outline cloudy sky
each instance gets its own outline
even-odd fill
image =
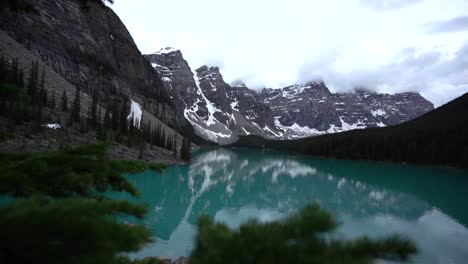
[[[163,47],[174,47],[180,49],[193,69],[202,65],[219,66],[226,82],[242,79],[250,88],[275,87],[321,79],[334,91],[346,91],[358,86],[382,92],[418,91],[438,106],[468,91],[468,0],[273,0],[177,0],[165,1],[143,0],[117,0],[112,7],[127,26],[142,53],[153,53]]]

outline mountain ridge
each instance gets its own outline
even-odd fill
[[[144,55],[162,77],[166,86],[187,120],[194,126],[197,133],[206,139],[222,144],[229,144],[236,141],[239,136],[256,135],[271,139],[282,139],[287,140],[370,127],[379,127],[397,124],[414,118],[434,109],[433,104],[415,92],[398,93],[393,95],[387,94],[380,94],[359,88],[353,93],[332,93],[323,81],[313,81],[302,84],[297,84],[275,89],[267,88],[257,91],[248,88],[240,79],[230,84],[225,82],[218,67],[201,66],[193,71],[180,50],[172,48],[165,48],[153,54]]]
[[[266,148],[289,151],[316,156],[331,157],[342,159],[372,160],[408,163],[468,167],[468,118],[466,114],[468,107],[468,93],[467,93],[415,119],[392,126],[349,131],[337,134],[330,134],[288,141],[269,140],[256,136],[243,136],[231,146],[236,147],[247,147]]]

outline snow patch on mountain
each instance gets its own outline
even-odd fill
[[[239,109],[235,107],[239,106],[238,105],[238,101],[235,101],[230,104],[232,109],[238,111],[239,111]]]
[[[60,129],[61,127],[61,125],[59,124],[46,124],[41,126],[46,127],[50,129],[55,129],[53,130],[57,129]]]
[[[130,113],[127,118],[129,120],[131,120],[133,116],[133,126],[137,127],[138,128],[140,127],[140,123],[142,119],[142,114],[143,114],[141,106],[137,103],[135,101],[131,100],[130,111]]]
[[[279,120],[280,116],[275,116],[274,119],[275,126],[279,129],[283,131],[286,136],[287,139],[294,139],[307,137],[321,135],[327,133],[326,131],[317,131],[319,130],[312,128],[307,127],[309,126],[301,126],[296,123],[290,126],[283,126]]]
[[[225,134],[220,132],[216,132],[205,128],[196,123],[192,122],[192,124],[196,126],[198,128],[198,132],[199,132],[205,135],[206,137],[214,142],[218,142],[219,138],[230,138],[232,135],[232,133]]]
[[[380,127],[386,127],[386,126],[382,121],[378,121],[380,122],[376,123],[377,126]]]
[[[221,110],[217,108],[214,104],[207,99],[202,90],[200,87],[200,84],[198,78],[195,77],[195,83],[196,83],[199,95],[201,95],[205,102],[208,112],[208,119],[206,123],[209,127],[210,126],[215,124],[215,122],[220,122],[214,117],[214,113],[218,112],[222,112]],[[196,73],[194,72],[195,75],[193,76],[196,76]]]
[[[262,129],[265,131],[276,137],[281,137],[283,136],[282,133],[277,133],[273,131],[267,126],[266,126]]]
[[[383,116],[387,115],[386,111],[381,109],[377,109],[379,110],[371,110],[371,113],[374,117]]]
[[[363,124],[362,120],[358,120],[358,122],[354,124],[349,124],[342,119],[344,118],[340,116],[339,120],[340,119],[342,131],[345,131],[357,129],[363,129],[367,127]]]
[[[163,48],[155,53],[156,54],[160,55],[163,54],[168,54],[174,52],[179,51],[179,49],[177,49],[170,47],[165,47],[167,48]]]
[[[241,127],[241,128],[245,134],[245,135],[249,135],[252,133],[250,133],[243,127]]]

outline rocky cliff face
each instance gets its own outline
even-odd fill
[[[144,121],[152,120],[154,125],[160,120],[171,127],[180,128],[187,123],[181,114],[177,111],[164,87],[160,77],[138,50],[132,38],[124,25],[113,11],[98,1],[89,1],[84,5],[82,0],[22,0],[29,3],[35,8],[31,12],[0,10],[0,29],[26,48],[43,62],[73,85],[80,87],[84,94],[91,94],[95,89],[104,101],[119,95],[127,95],[134,101],[139,103],[144,109]]]
[[[144,56],[152,63],[155,70],[162,76],[166,86],[177,103],[179,111],[183,112],[186,119],[192,124],[199,135],[209,140],[223,144],[231,143],[236,140],[239,135],[248,135],[252,134],[275,139],[292,139],[370,127],[380,127],[397,124],[417,117],[433,109],[433,105],[417,93],[411,92],[391,95],[387,94],[379,94],[363,90],[357,90],[351,93],[331,93],[324,83],[319,81],[293,85],[278,89],[263,89],[259,93],[249,89],[241,80],[231,84],[226,83],[217,67],[203,66],[197,69],[194,74],[179,50],[167,48],[153,54]]]
[[[178,109],[193,126],[197,134],[208,140],[222,144],[230,143],[236,140],[239,135],[247,135],[251,134],[264,135],[264,127],[269,125],[268,130],[273,129],[273,114],[270,108],[257,100],[256,93],[241,84],[234,87],[225,82],[218,68],[203,66],[193,71],[183,57],[181,51],[171,48],[165,48],[153,54],[145,55],[154,68],[162,78],[165,86],[176,103]]]
[[[363,90],[357,90],[351,93],[331,93],[323,82],[310,82],[304,85],[294,85],[279,89],[264,89],[259,94],[259,100],[270,106],[274,113],[274,119],[276,127],[284,132],[285,136],[289,138],[297,138],[305,136],[339,132],[354,129],[373,127],[381,127],[398,124],[415,118],[433,109],[433,105],[417,93],[411,92],[396,94],[379,94]]]

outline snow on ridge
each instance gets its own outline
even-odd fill
[[[213,142],[217,142],[217,138],[221,137],[222,138],[230,138],[231,136],[231,134],[224,134],[219,132],[215,132],[207,129],[201,126],[195,122],[190,122],[198,128],[198,131],[208,137],[209,139],[215,141]]]
[[[380,127],[386,127],[386,126],[382,121],[378,121],[380,122],[376,123],[377,126]]]
[[[241,127],[241,128],[246,135],[250,135],[250,133],[243,127]]]
[[[142,113],[143,114],[141,106],[137,103],[135,101],[131,100],[130,113],[127,118],[128,119],[130,120],[133,116],[133,126],[137,127],[138,129],[140,126],[141,121],[142,117]]]
[[[282,135],[283,134],[279,134],[273,131],[267,126],[266,125],[263,129],[263,130],[268,132],[276,137],[281,137]]]
[[[168,54],[174,52],[179,51],[179,49],[177,49],[170,47],[165,47],[167,48],[163,48],[156,52],[154,53],[159,55],[164,54]]]
[[[239,109],[235,107],[238,107],[238,103],[240,102],[236,101],[234,102],[233,102],[230,104],[232,109],[238,111],[239,111]]]
[[[363,129],[367,127],[361,122],[363,121],[359,120],[358,121],[358,122],[354,124],[349,124],[342,119],[344,118],[340,116],[340,119],[339,117],[342,127],[341,125],[342,131],[347,131],[357,129]]]
[[[208,121],[205,123],[209,126],[214,125],[215,123],[215,121],[219,123],[219,121],[214,117],[214,113],[219,112],[223,112],[215,106],[214,105],[213,103],[208,100],[202,91],[201,87],[200,86],[199,81],[195,72],[194,73],[194,79],[198,90],[198,94],[200,94],[204,100],[205,101],[208,112]]]
[[[287,135],[288,140],[289,139],[306,137],[311,136],[321,135],[326,133],[326,131],[318,131],[317,129],[311,128],[307,126],[302,127],[296,123],[290,126],[283,126],[279,120],[280,116],[276,116],[274,121],[276,127],[284,131],[284,132],[288,132],[291,134]]]
[[[388,114],[384,111],[386,110],[381,109],[377,109],[379,110],[371,110],[371,114],[375,117],[380,116],[385,116]]]
[[[349,124],[341,117],[339,118],[342,126],[336,126],[331,123],[329,129],[322,131],[307,126],[303,126],[303,127],[296,123],[290,126],[283,126],[279,120],[280,116],[276,116],[274,119],[274,123],[277,128],[285,132],[285,139],[294,139],[315,136],[326,134],[338,133],[351,130],[358,129],[362,129],[367,128],[362,120],[358,120],[358,122],[353,124]],[[386,125],[381,122],[378,122],[377,126],[381,127]]]

